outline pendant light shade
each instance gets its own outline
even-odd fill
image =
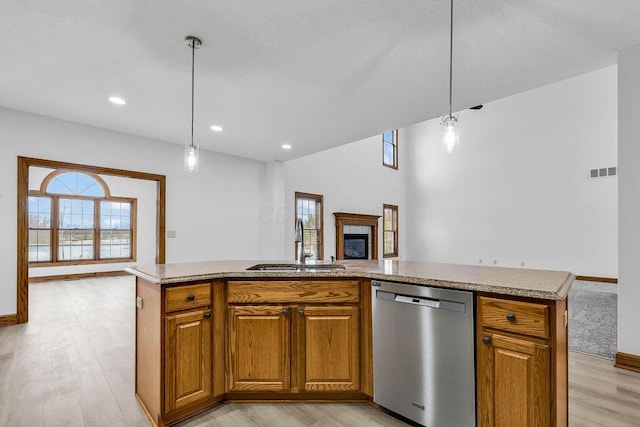
[[[184,156],[184,167],[185,171],[194,173],[199,171],[199,147],[195,144],[193,139],[194,119],[194,72],[195,50],[201,47],[201,41],[197,37],[191,36],[187,36],[185,39],[186,44],[192,51],[191,78],[191,139],[185,143]]]
[[[453,153],[459,151],[460,147],[458,118],[453,115],[447,115],[442,118],[442,150],[448,153]]]
[[[187,141],[185,144],[184,153],[184,167],[185,171],[190,172],[198,172],[199,160],[199,147],[191,141]]]
[[[453,60],[452,62],[453,54],[453,0],[450,0],[450,34],[449,67],[449,111],[448,115],[443,116],[441,120],[442,132],[442,149],[447,153],[453,153],[460,150],[459,127],[458,117],[452,114],[452,88]]]

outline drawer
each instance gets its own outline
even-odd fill
[[[484,327],[493,328],[516,333],[545,338],[549,338],[549,325],[548,306],[543,304],[531,303],[484,297],[479,297],[479,313],[481,325]]]
[[[360,303],[360,289],[358,280],[278,280],[270,281],[260,280],[258,281],[228,281],[228,303],[249,303],[258,302],[281,303],[305,302],[324,303]]]
[[[165,312],[170,312],[206,306],[211,305],[211,284],[199,284],[197,285],[180,286],[166,289],[165,296]]]

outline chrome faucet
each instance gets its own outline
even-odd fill
[[[304,230],[303,221],[301,217],[299,217],[296,222],[296,227],[295,242],[298,243],[297,252],[297,259],[300,264],[305,264],[306,259],[304,249]]]

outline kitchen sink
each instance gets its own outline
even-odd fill
[[[246,269],[248,270],[263,271],[306,271],[313,272],[346,270],[346,266],[341,264],[308,264],[286,263],[273,263],[269,264],[257,264]]]

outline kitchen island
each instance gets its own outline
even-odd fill
[[[566,296],[575,277],[567,272],[383,260],[342,262],[346,269],[332,268],[324,263],[312,264],[300,269],[276,268],[288,262],[240,261],[215,261],[130,267],[127,271],[137,276],[136,349],[136,396],[155,425],[171,425],[227,400],[350,400],[371,401],[373,393],[372,353],[371,280],[380,280],[443,288],[473,291],[475,299],[477,426],[503,425],[559,426],[567,424],[567,331]],[[265,269],[250,269],[259,263]]]

